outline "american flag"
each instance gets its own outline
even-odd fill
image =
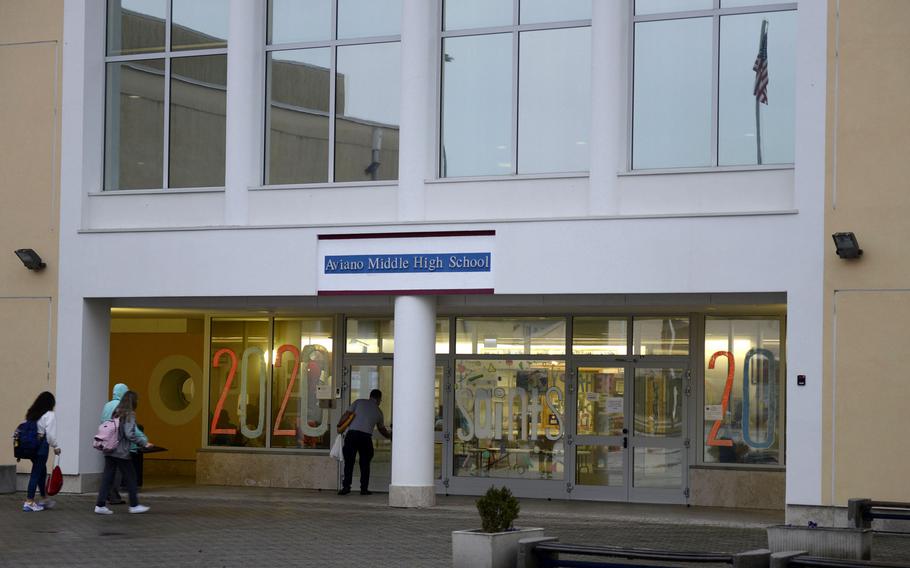
[[[767,89],[769,81],[768,70],[767,37],[767,32],[768,24],[767,20],[763,20],[760,41],[759,51],[752,70],[756,73],[753,94],[760,103],[768,104],[768,98]]]

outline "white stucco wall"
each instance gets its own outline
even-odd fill
[[[402,61],[415,71],[402,74],[401,185],[257,189],[262,126],[261,111],[251,116],[235,110],[261,107],[259,95],[236,77],[261,77],[260,59],[250,53],[261,40],[263,1],[233,0],[229,42],[228,163],[226,191],[130,192],[100,195],[103,154],[103,1],[67,0],[65,7],[60,301],[59,392],[76,400],[104,399],[96,383],[106,384],[106,364],[95,360],[106,349],[93,334],[106,334],[97,317],[107,300],[86,305],[83,299],[278,296],[310,296],[316,293],[316,238],[319,233],[393,231],[495,229],[495,290],[497,294],[582,294],[786,292],[788,300],[787,503],[819,504],[821,424],[821,277],[825,94],[825,2],[800,3],[797,75],[796,169],[623,176],[627,144],[628,16],[624,2],[595,2],[592,43],[598,50],[592,59],[592,160],[591,175],[470,181],[434,181],[436,93],[435,78],[436,53],[421,48],[435,42],[435,31],[425,23],[438,17],[424,0],[404,0]],[[96,416],[61,415],[64,445],[83,447]],[[89,449],[64,457],[64,469],[91,471],[101,463]],[[806,387],[794,387],[796,373],[811,377]],[[404,132],[404,127],[421,129],[422,136]]]

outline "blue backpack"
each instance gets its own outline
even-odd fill
[[[29,459],[37,457],[41,441],[38,434],[37,421],[25,420],[16,429],[13,435],[14,456],[17,461],[24,459]]]

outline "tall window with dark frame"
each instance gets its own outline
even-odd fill
[[[270,0],[268,4],[265,159],[265,185],[279,185],[396,180],[398,176],[401,0]]]
[[[650,169],[760,166],[794,163],[796,3],[771,0],[692,0],[684,3],[673,0],[634,0],[631,168],[637,170]]]
[[[228,0],[108,0],[107,11],[104,190],[217,187],[224,186],[228,9]]]

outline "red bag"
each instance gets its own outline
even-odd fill
[[[59,457],[55,455],[54,466],[52,472],[48,477],[46,485],[46,494],[49,496],[53,496],[59,493],[63,484],[63,479],[62,472],[58,464]]]

